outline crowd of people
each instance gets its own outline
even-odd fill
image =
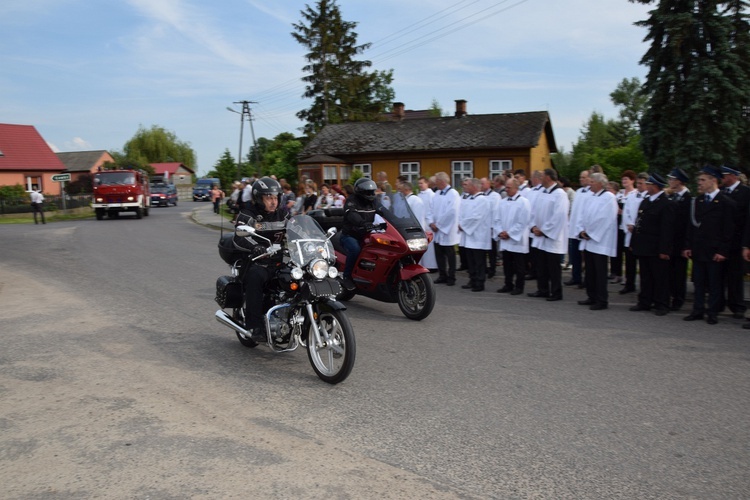
[[[562,300],[565,286],[585,289],[586,298],[577,303],[595,311],[609,308],[609,284],[621,284],[618,295],[635,294],[635,302],[630,311],[650,311],[659,317],[681,309],[685,306],[688,278],[694,285],[694,301],[685,321],[705,320],[710,325],[717,324],[719,313],[727,311],[736,319],[745,318],[744,287],[745,261],[750,261],[750,190],[739,171],[731,166],[705,167],[697,174],[697,195],[692,195],[686,186],[690,180],[684,170],[675,167],[666,178],[656,173],[624,172],[618,182],[609,180],[598,165],[580,173],[580,188],[574,192],[553,168],[533,172],[528,180],[523,170],[491,179],[463,179],[461,195],[450,183],[450,177],[442,171],[431,179],[419,178],[419,196],[425,200],[426,227],[434,233],[434,260],[423,259],[423,265],[437,270],[436,284],[456,285],[456,271],[466,270],[469,278],[462,288],[476,292],[484,291],[486,280],[494,275],[496,263],[502,261],[503,285],[497,292],[556,301]],[[563,282],[562,270],[570,270],[570,279]],[[527,291],[529,280],[537,286]],[[693,274],[687,275],[690,262]],[[742,326],[750,330],[750,322]]]

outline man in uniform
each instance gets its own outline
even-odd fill
[[[437,190],[433,199],[429,225],[435,235],[435,251],[439,276],[435,283],[443,283],[452,287],[455,283],[456,261],[455,245],[459,243],[458,222],[458,215],[460,207],[461,197],[456,190],[451,187],[449,183],[450,178],[446,172],[439,172],[435,176]]]
[[[703,319],[705,313],[707,323],[712,325],[717,323],[722,290],[722,278],[734,233],[734,202],[730,197],[719,190],[718,183],[722,177],[721,171],[712,166],[705,166],[699,174],[697,182],[699,195],[691,203],[690,221],[687,232],[686,247],[682,255],[693,260],[693,279],[695,290],[695,298],[692,311],[684,320],[691,321]]]
[[[724,282],[726,290],[726,302],[724,302],[724,293],[722,289],[722,304],[726,304],[732,313],[734,318],[743,319],[746,309],[744,302],[744,262],[742,256],[742,247],[743,231],[750,207],[750,187],[743,185],[739,180],[740,171],[730,166],[721,166],[723,192],[729,196],[735,203],[735,229],[724,272]],[[719,310],[723,309],[721,304]]]
[[[525,281],[525,257],[529,250],[529,222],[531,218],[530,204],[527,199],[518,193],[518,181],[512,177],[505,184],[508,196],[499,202],[493,215],[493,225],[494,237],[498,239],[498,248],[503,252],[502,258],[505,281],[505,285],[496,291],[500,293],[509,293],[514,296],[523,293]]]
[[[585,209],[585,205],[589,201],[590,195],[590,174],[589,170],[584,170],[579,175],[580,188],[576,190],[570,213],[569,222],[568,258],[571,266],[571,279],[563,284],[567,286],[572,286],[576,285],[583,288],[583,269],[582,255],[579,249],[580,243],[577,234],[575,230],[581,214]]]
[[[685,301],[686,291],[688,260],[682,254],[685,247],[686,235],[690,217],[690,209],[692,196],[686,185],[689,179],[685,171],[679,168],[674,168],[667,177],[671,193],[668,198],[675,203],[674,243],[669,261],[670,265],[669,281],[671,302],[670,303],[670,310],[675,311],[680,310]]]
[[[486,253],[490,249],[492,214],[490,200],[481,190],[481,180],[474,178],[470,178],[464,183],[465,194],[469,196],[462,201],[459,216],[459,229],[461,236],[461,243],[464,248],[467,261],[468,272],[470,281],[461,287],[476,292],[484,291],[486,276]]]
[[[674,245],[675,203],[668,199],[662,190],[667,183],[658,173],[652,173],[646,183],[648,195],[640,204],[631,242],[632,253],[639,259],[639,267],[641,271],[641,285],[637,304],[629,309],[633,311],[647,311],[653,307],[657,316],[668,314],[670,293],[669,282],[669,264]]]

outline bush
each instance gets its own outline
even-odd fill
[[[9,200],[27,199],[28,195],[25,190],[24,187],[19,184],[14,185],[16,186],[0,186],[0,199]]]

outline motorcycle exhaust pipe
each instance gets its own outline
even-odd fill
[[[221,310],[216,310],[215,317],[217,321],[226,326],[241,333],[244,337],[250,337],[251,333],[243,327],[236,323],[225,311]]]

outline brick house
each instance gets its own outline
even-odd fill
[[[167,162],[163,163],[151,163],[150,165],[154,170],[156,175],[161,176],[178,187],[190,187],[193,183],[193,176],[196,172],[180,162]]]
[[[114,163],[114,158],[105,150],[95,150],[93,151],[63,152],[57,153],[57,157],[62,161],[66,168],[65,173],[71,173],[72,181],[77,181],[83,174],[92,174],[98,171],[99,167],[103,166],[107,162]]]
[[[39,189],[46,195],[61,195],[61,183],[52,181],[52,176],[63,172],[66,167],[56,155],[34,127],[29,125],[0,124],[0,185],[5,186],[21,185],[28,193],[33,189]]]
[[[429,176],[443,170],[451,175],[453,185],[459,186],[461,177],[493,177],[507,170],[523,169],[527,172],[552,167],[551,153],[557,152],[555,140],[549,115],[546,111],[516,113],[469,115],[466,110],[466,101],[457,99],[454,117],[432,117],[424,111],[406,112],[402,103],[395,103],[393,112],[389,119],[373,122],[358,122],[327,125],[301,152],[298,166],[299,174],[307,176],[319,184],[323,182],[346,184],[354,168],[360,169],[368,177],[374,178],[375,173],[385,171],[391,183],[398,175],[405,175],[414,182],[420,175]]]

